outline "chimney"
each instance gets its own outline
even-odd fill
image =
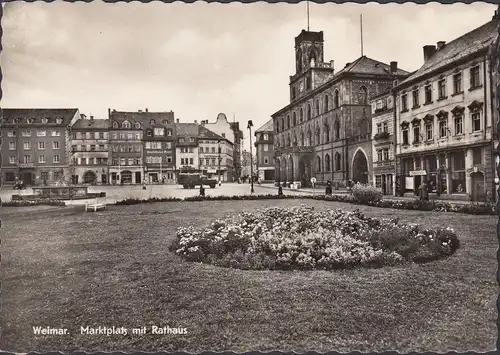
[[[90,117],[90,121],[93,121],[94,120],[94,116],[91,115]]]
[[[142,110],[138,110],[138,113],[142,113]]]
[[[446,42],[444,41],[438,41],[437,44],[437,50],[439,50],[443,48],[445,46]]]
[[[205,126],[206,121],[204,120],[202,120],[201,123],[202,126]]]
[[[178,117],[176,120],[176,123],[180,123],[180,119]]]
[[[148,112],[148,108],[145,108],[145,112]]]
[[[390,69],[391,73],[395,74],[396,72],[397,74],[398,68],[398,62],[394,61],[391,61],[390,64]]]
[[[499,11],[497,8],[497,11],[496,9],[492,18],[492,20],[498,20],[499,18]],[[500,10],[500,6],[499,4],[499,8]]]
[[[111,110],[109,107],[108,109],[108,118],[109,118],[111,114]]]
[[[436,50],[436,46],[432,45],[427,45],[423,47],[424,58],[424,62],[425,62],[431,57],[435,54]]]
[[[197,124],[197,120],[194,120],[194,123]]]

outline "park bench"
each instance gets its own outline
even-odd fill
[[[86,213],[87,212],[96,212],[100,210],[104,210],[106,207],[106,197],[97,197],[93,199],[92,198],[91,202],[87,202],[85,206]]]

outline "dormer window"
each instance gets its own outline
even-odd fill
[[[185,141],[185,139],[184,138],[180,138],[179,141],[179,143],[184,143]]]
[[[47,124],[48,123],[48,119],[46,118],[42,118],[42,122],[43,124]]]
[[[172,131],[171,130],[167,130],[166,132],[167,136],[172,136]]]
[[[135,125],[134,123],[135,129],[140,129],[141,127],[140,123],[136,122]]]
[[[56,120],[56,124],[62,124],[62,120],[63,121],[61,118],[57,118]]]
[[[128,121],[124,121],[122,124],[122,128],[126,129],[130,129],[131,127],[130,123]]]
[[[153,119],[151,119],[150,122],[151,125],[154,125],[155,124],[155,120]]]
[[[163,124],[165,125],[169,123],[168,122],[167,120],[163,120]]]
[[[33,118],[27,118],[27,122],[28,124],[32,124],[33,122]]]
[[[147,136],[151,137],[152,135],[152,133],[149,129],[147,132]]]

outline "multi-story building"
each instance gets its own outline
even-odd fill
[[[203,126],[199,126],[198,142],[199,160],[199,164],[200,170],[210,178],[216,178],[220,181],[232,182],[234,174],[233,171],[233,144],[228,139],[218,135]]]
[[[109,173],[108,169],[109,141],[108,133],[109,133],[109,119],[94,119],[93,115],[88,118],[82,114],[80,120],[79,118],[71,128],[71,132],[72,138],[71,142],[72,148],[71,150],[72,156],[70,160],[71,179],[73,184],[107,184]]]
[[[371,98],[372,126],[372,148],[373,170],[373,182],[376,187],[381,189],[385,195],[390,195],[394,193],[395,187],[395,121],[394,100],[392,90],[388,89],[387,91]]]
[[[28,185],[71,183],[69,164],[71,153],[71,143],[70,128],[80,117],[79,109],[16,109],[3,108],[2,113],[1,135],[2,139],[1,161],[2,171],[2,183],[13,184],[17,178],[23,181]]]
[[[336,184],[346,184],[349,179],[365,183],[369,181],[372,162],[371,131],[371,117],[369,97],[385,91],[392,85],[393,80],[402,78],[409,73],[397,68],[397,62],[391,62],[390,66],[375,60],[362,56],[335,73],[333,60],[329,63],[323,62],[323,32],[312,32],[303,30],[295,39],[296,73],[290,77],[290,104],[273,114],[275,139],[276,180],[283,182],[295,182],[299,185],[308,185],[311,177],[315,177],[320,185],[330,179]]]
[[[434,45],[423,46],[424,65],[397,86],[396,112],[398,133],[397,146],[397,165],[402,191],[414,192],[424,180],[430,184],[435,192],[446,198],[469,199],[479,201],[484,200],[487,190],[493,189],[493,162],[492,151],[493,147],[492,122],[496,122],[497,115],[494,102],[494,88],[492,78],[494,67],[490,61],[490,48],[498,35],[498,17],[494,16],[493,20],[448,43],[441,41]]]
[[[273,123],[273,119],[271,119],[255,131],[256,141],[255,139],[256,164],[257,174],[259,179],[264,182],[275,182],[274,144],[273,139],[274,132]]]
[[[233,175],[229,181],[234,181],[238,179],[240,175],[241,171],[241,143],[243,139],[243,134],[239,127],[239,122],[229,122],[225,114],[223,113],[219,113],[215,122],[211,123],[207,120],[201,121],[201,125],[209,129],[209,130],[226,139],[233,144],[233,164],[234,168],[232,173]]]
[[[186,171],[201,172],[199,164],[198,139],[199,129],[198,123],[180,123],[178,120],[175,125],[177,134],[176,141],[176,152],[175,156],[176,168],[177,173]]]
[[[251,175],[253,169],[253,171],[254,176],[255,176],[257,172],[256,157],[251,155],[249,151],[245,150],[243,150],[242,155],[242,159],[241,168],[242,166],[241,177],[244,178],[249,178]]]
[[[122,112],[114,110],[108,110],[108,113],[111,127],[109,133],[109,160],[111,164],[109,167],[109,172],[110,176],[109,180],[111,184],[139,184],[143,181],[145,168],[143,162],[143,118],[141,117],[142,111],[136,112]]]
[[[172,184],[176,182],[175,173],[175,151],[176,129],[174,116],[174,112],[150,112],[147,110],[140,115],[143,120],[145,133],[143,138],[144,142],[144,147],[146,172],[149,182],[154,183],[160,183]]]

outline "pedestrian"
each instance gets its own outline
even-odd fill
[[[429,199],[428,189],[425,180],[424,180],[420,186],[419,189],[419,194],[420,200],[424,201],[428,201]]]
[[[147,189],[146,182],[146,178],[145,180],[144,178],[143,183],[142,189],[145,190]]]
[[[203,184],[200,185],[199,195],[202,197],[206,196],[205,195],[205,187],[204,189]]]
[[[283,188],[281,184],[279,184],[278,187],[278,196],[283,196]]]
[[[325,195],[330,196],[332,195],[332,185],[330,180],[328,180],[327,183],[325,191]]]

